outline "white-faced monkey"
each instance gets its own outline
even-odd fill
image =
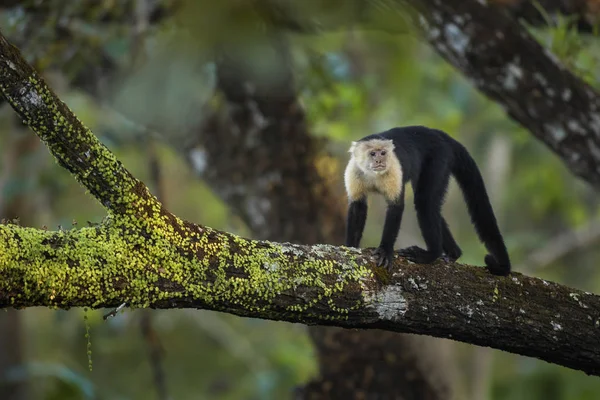
[[[509,275],[511,268],[509,257],[485,188],[481,174],[476,164],[464,146],[442,131],[421,126],[408,126],[388,130],[381,133],[369,135],[353,143],[349,150],[351,157],[345,172],[345,184],[349,201],[346,237],[346,246],[359,247],[367,215],[367,194],[374,192],[382,194],[388,203],[381,241],[376,251],[378,265],[390,269],[394,251],[393,247],[400,228],[404,206],[404,185],[410,181],[414,191],[414,202],[421,232],[428,249],[413,246],[400,250],[398,254],[416,263],[428,264],[433,262],[444,254],[447,259],[454,261],[462,255],[462,251],[455,241],[441,212],[451,173],[455,178],[462,191],[473,224],[478,235],[490,254],[486,255],[485,262],[489,271],[497,275]]]

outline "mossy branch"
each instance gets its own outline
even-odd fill
[[[323,245],[306,246],[250,240],[183,221],[164,209],[143,184],[134,178],[52,92],[15,49],[0,34],[0,89],[12,106],[44,141],[54,156],[110,210],[109,216],[100,226],[53,232],[9,224],[0,226],[0,307],[113,307],[124,302],[134,307],[213,309],[245,316],[311,324],[335,325],[350,328],[374,328],[444,337],[530,356],[600,376],[600,297],[541,280],[516,274],[502,278],[492,276],[484,269],[455,264],[420,266],[397,260],[393,277],[374,267],[370,251]]]
[[[140,218],[161,207],[159,202],[151,195],[146,187],[126,170],[121,163],[72,112],[56,95],[22,56],[17,48],[10,44],[0,32],[0,89],[4,97],[23,120],[45,143],[60,165],[70,171],[80,183],[96,197],[110,212],[123,215],[128,214],[135,214]]]
[[[118,219],[110,219],[100,226],[75,230],[51,232],[11,225],[0,225],[0,307],[22,307],[41,306],[67,308],[76,306],[113,307],[124,302],[133,307],[213,309],[244,316],[311,324],[335,325],[350,328],[374,328],[444,337],[530,356],[583,371],[600,376],[600,297],[545,281],[516,274],[505,278],[494,277],[484,269],[456,264],[421,266],[397,260],[393,277],[373,267],[370,251],[323,245],[307,246],[248,240],[226,233],[175,220],[169,226],[149,231],[144,228],[134,228]]]

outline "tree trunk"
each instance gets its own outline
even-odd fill
[[[34,169],[24,161],[33,156],[40,143],[39,139],[23,128],[17,118],[11,118],[14,122],[7,139],[7,144],[0,160],[3,164],[0,179],[0,219],[12,220],[18,217],[22,224],[32,225],[35,218],[35,205],[31,200],[27,183]],[[25,335],[23,328],[22,314],[13,309],[9,309],[5,312],[0,312],[0,399],[7,400],[24,400],[28,398],[27,381],[4,382],[8,375],[10,369],[20,366],[25,362],[23,347],[23,339]]]
[[[278,37],[260,45],[253,56],[269,65],[267,74],[248,59],[236,57],[235,46],[222,56],[218,66],[218,85],[226,100],[226,111],[212,116],[199,132],[197,143],[188,149],[191,165],[201,152],[208,168],[199,172],[213,188],[249,226],[256,238],[312,244],[320,243],[343,244],[346,201],[340,186],[341,166],[325,149],[327,143],[310,135],[304,112],[298,101],[286,41]],[[439,339],[425,338],[386,332],[368,332],[319,327],[309,329],[318,354],[321,377],[296,392],[299,397],[310,399],[338,397],[392,399],[448,399],[451,395],[451,383],[444,371],[450,370],[448,357],[438,351]],[[415,346],[416,340],[427,345]],[[332,173],[324,168],[329,165]]]

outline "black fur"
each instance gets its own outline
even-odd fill
[[[403,193],[396,202],[388,205],[382,236],[379,248],[377,250],[377,261],[379,265],[389,268],[391,264],[390,262],[393,257],[393,247],[399,232],[404,208],[404,202]]]
[[[366,220],[367,214],[367,205],[366,198],[362,198],[361,200],[351,202],[348,208],[346,236],[345,244],[349,247],[358,247],[360,243]]]
[[[363,137],[360,141],[385,138],[394,140],[395,151],[403,170],[402,188],[408,181],[412,184],[415,193],[414,200],[419,224],[427,250],[414,246],[400,250],[399,254],[419,263],[431,263],[443,255],[448,259],[453,261],[459,258],[462,252],[452,236],[448,226],[441,214],[441,210],[451,174],[455,177],[462,191],[472,222],[479,237],[490,254],[486,255],[485,262],[490,272],[497,275],[509,275],[511,268],[508,253],[497,223],[480,171],[465,147],[442,131],[420,126],[406,126]],[[377,251],[378,265],[389,266],[393,253],[393,246],[400,228],[404,204],[402,190],[399,203],[388,204],[388,208],[381,242]],[[367,212],[366,203],[363,201],[351,203],[348,216],[347,239],[346,244],[355,247],[359,245]]]

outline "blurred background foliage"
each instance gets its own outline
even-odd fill
[[[268,30],[254,2],[238,0],[206,1],[26,1],[1,9],[0,28],[44,74],[69,106],[117,155],[128,168],[151,187],[148,142],[156,139],[168,207],[183,218],[240,234],[249,234],[243,224],[194,173],[178,151],[188,134],[203,119],[203,104],[216,101],[213,50],[220,43],[234,43],[269,76],[268,57],[255,45]],[[530,254],[544,252],[554,237],[598,225],[598,195],[584,183],[573,177],[554,154],[511,120],[498,105],[486,99],[414,34],[352,29],[314,34],[288,34],[297,86],[313,134],[329,139],[329,149],[345,163],[349,142],[367,134],[399,125],[421,124],[445,130],[468,147],[482,170],[517,270],[600,294],[598,238],[594,236],[552,259],[541,262]],[[164,355],[163,367],[169,395],[174,399],[291,399],[293,388],[318,373],[314,352],[304,326],[240,318],[207,311],[152,311],[153,327]],[[60,311],[30,309],[18,312],[22,325],[19,348],[23,362],[0,371],[0,385],[26,381],[31,399],[130,399],[157,398],[146,345],[140,330],[141,311],[125,311],[104,322],[101,311],[88,311],[92,348],[93,372],[88,371],[83,310]],[[101,221],[104,210],[52,159],[36,138],[18,122],[7,106],[1,109],[0,148],[0,196],[5,218],[15,218],[5,210],[16,199],[22,223],[33,226],[66,227]],[[491,398],[502,400],[562,399],[589,400],[600,398],[600,382],[597,378],[529,358],[494,351],[483,353],[468,345],[452,342],[457,367],[456,398],[466,398],[473,379],[472,369],[477,357],[486,357],[491,363],[487,390]],[[567,18],[549,20],[549,27],[530,28],[537,38],[590,84],[598,86],[600,47],[596,35],[580,36]],[[461,262],[480,265],[484,253],[471,226],[459,191],[453,182],[443,211],[465,252]],[[382,200],[373,199],[363,246],[374,246],[379,240],[384,210]],[[399,241],[403,246],[421,242],[413,208],[408,206]],[[342,18],[358,11],[337,0],[320,11],[323,19]],[[370,21],[402,31],[393,21],[394,15],[382,8]],[[33,143],[17,157],[10,157],[24,139]],[[0,329],[10,330],[12,326],[0,316]],[[16,344],[3,341],[2,348],[14,348]]]

